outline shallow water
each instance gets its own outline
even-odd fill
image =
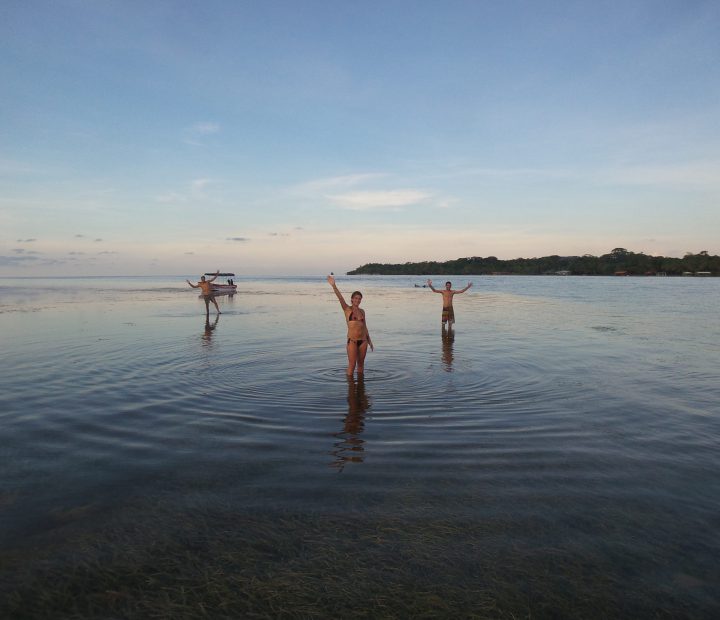
[[[238,278],[238,294],[219,298],[222,315],[206,324],[203,303],[181,278],[0,279],[0,456],[3,466],[0,500],[3,613],[12,617],[85,616],[154,617],[338,617],[713,617],[719,612],[720,540],[720,278],[474,277],[471,291],[455,298],[457,324],[454,338],[443,337],[439,324],[441,300],[410,277],[338,277],[345,294],[360,288],[376,350],[368,355],[364,382],[345,379],[344,316],[323,278]]]

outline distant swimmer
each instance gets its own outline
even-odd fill
[[[216,309],[218,315],[221,314],[210,284],[212,282],[217,278],[220,273],[218,269],[216,273],[212,278],[206,280],[205,276],[203,275],[197,284],[193,284],[188,280],[185,281],[193,288],[200,288],[202,292],[202,296],[206,306],[206,317],[209,317],[209,303],[212,302]]]
[[[443,327],[447,324],[450,330],[455,320],[453,305],[453,295],[464,293],[472,286],[472,283],[468,283],[466,287],[460,290],[452,290],[452,283],[449,281],[445,282],[445,290],[438,290],[434,288],[430,279],[428,279],[427,284],[434,293],[442,294],[443,298],[442,321]]]
[[[347,375],[352,376],[356,367],[359,376],[364,373],[364,362],[368,346],[374,351],[374,347],[366,323],[365,311],[359,307],[362,300],[362,294],[358,291],[352,292],[351,299],[352,305],[348,305],[336,285],[334,275],[329,275],[327,279],[339,300],[344,313],[347,325],[347,350],[348,362]]]

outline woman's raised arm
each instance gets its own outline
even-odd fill
[[[331,285],[343,309],[344,310],[349,307],[344,298],[339,290],[336,285],[334,276],[331,275],[327,276],[327,282]]]

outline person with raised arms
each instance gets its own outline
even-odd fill
[[[359,307],[362,300],[362,294],[358,291],[354,291],[351,296],[351,305],[347,304],[342,294],[338,289],[333,275],[328,275],[327,280],[333,289],[342,307],[347,325],[347,344],[346,348],[348,359],[347,376],[353,376],[356,366],[359,377],[364,373],[364,362],[368,347],[374,351],[374,347],[368,329],[364,310]]]
[[[193,288],[200,288],[202,292],[202,296],[206,307],[206,317],[209,317],[209,303],[212,302],[216,309],[218,315],[221,313],[212,290],[211,284],[218,276],[221,271],[217,270],[215,275],[211,278],[206,280],[204,274],[196,284],[192,284],[189,280],[185,281]]]
[[[434,293],[440,293],[443,297],[443,306],[441,320],[442,320],[443,328],[447,323],[450,330],[455,320],[453,302],[454,295],[463,293],[469,289],[473,284],[469,282],[465,288],[458,290],[453,290],[451,281],[446,281],[444,290],[438,290],[434,288],[430,279],[428,279],[427,284]]]

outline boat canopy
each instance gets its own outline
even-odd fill
[[[221,272],[216,275],[226,277],[230,276],[233,277],[236,275],[234,273],[226,272]],[[210,276],[214,276],[217,274],[214,272],[207,272],[203,275]]]

